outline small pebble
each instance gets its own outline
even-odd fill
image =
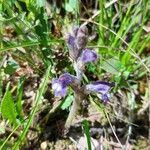
[[[41,150],[46,150],[47,148],[47,142],[45,141],[43,142],[42,142],[40,146]]]

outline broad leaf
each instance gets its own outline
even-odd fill
[[[68,4],[67,2],[65,6],[66,11],[71,12],[77,12],[78,8],[77,4],[78,6],[78,1],[76,0],[69,0]]]
[[[104,61],[103,60],[101,65],[102,69],[103,69],[107,72],[114,74],[117,74],[122,71],[123,68],[124,70],[124,67],[121,63],[119,59],[116,57],[114,57],[112,58]]]
[[[7,62],[7,66],[4,68],[4,72],[7,74],[11,75],[15,73],[16,69],[20,68],[19,67],[18,63],[13,60]]]
[[[74,98],[74,96],[72,95],[71,95],[67,96],[67,97],[64,101],[64,102],[61,107],[62,110],[64,110],[68,108],[71,104]]]
[[[9,87],[7,87],[7,89],[1,103],[1,111],[3,118],[5,118],[9,120],[9,121],[15,125],[17,125],[16,116],[16,112],[15,107],[12,96],[11,92],[9,91]]]

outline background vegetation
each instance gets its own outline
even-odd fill
[[[41,0],[0,0],[0,149],[56,149],[60,150],[81,148],[82,144],[81,139],[85,134],[88,150],[92,149],[92,143],[98,144],[98,147],[109,149],[132,149],[143,150],[150,149],[149,141],[150,137],[150,81],[149,77],[150,69],[150,0],[82,0],[49,0],[45,1]],[[105,81],[114,82],[116,86],[112,89],[110,102],[105,106],[98,97],[91,96],[83,104],[83,111],[76,119],[68,134],[64,137],[64,126],[73,98],[73,91],[69,88],[69,94],[63,99],[54,98],[51,88],[51,79],[57,77],[64,72],[74,73],[68,53],[68,48],[65,41],[67,34],[74,24],[79,25],[86,24],[89,30],[89,36],[88,47],[94,49],[99,53],[100,59],[96,64],[90,63],[86,69],[86,75],[83,82],[87,82],[100,80]]]

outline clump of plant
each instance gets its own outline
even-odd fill
[[[83,85],[81,82],[83,78],[83,75],[85,71],[86,64],[90,62],[96,61],[98,58],[96,51],[86,48],[86,46],[88,39],[88,30],[86,26],[82,26],[78,27],[79,26],[74,26],[72,30],[72,33],[69,34],[67,39],[67,43],[69,50],[69,56],[71,57],[74,69],[76,73],[76,75],[75,76],[68,73],[65,73],[61,75],[58,79],[53,79],[52,82],[52,88],[54,92],[55,97],[65,97],[67,93],[67,87],[69,86],[73,89],[74,93],[74,98],[72,106],[68,117],[65,126],[67,128],[69,128],[72,123],[72,121],[80,107],[81,102],[90,94],[95,93],[100,93],[102,101],[106,104],[108,102],[110,95],[109,97],[109,93],[110,89],[113,85],[114,84],[103,81],[98,81],[90,83],[91,84]]]

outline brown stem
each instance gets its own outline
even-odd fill
[[[80,110],[80,105],[81,99],[80,101],[81,97],[79,94],[75,93],[75,98],[71,107],[71,109],[68,116],[67,120],[65,124],[65,128],[68,129],[69,129],[71,125],[73,120],[78,112],[79,108]]]

